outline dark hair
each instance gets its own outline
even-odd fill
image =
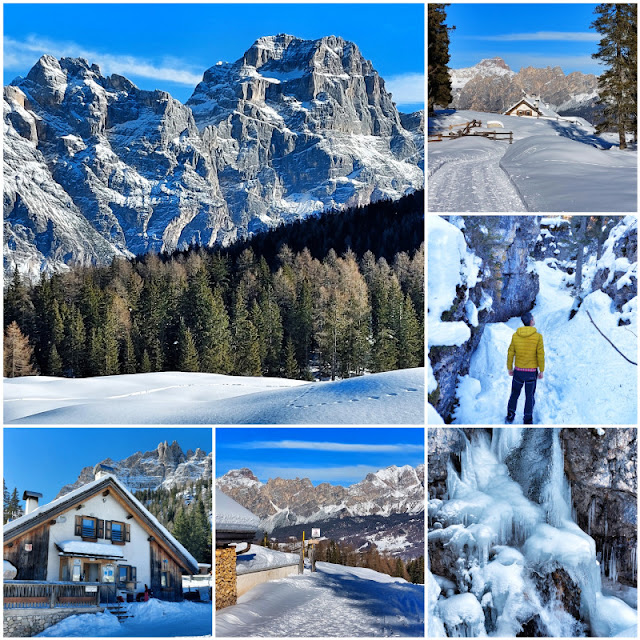
[[[531,326],[532,316],[531,312],[526,312],[521,316],[521,320],[524,326]]]

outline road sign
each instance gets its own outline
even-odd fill
[[[320,529],[318,528],[312,528],[312,538],[320,538]]]

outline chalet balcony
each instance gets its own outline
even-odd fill
[[[34,608],[45,609],[68,608],[94,608],[115,601],[116,593],[114,584],[82,582],[46,582],[23,580],[5,580],[3,587],[3,609],[29,609]]]

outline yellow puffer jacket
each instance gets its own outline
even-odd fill
[[[536,327],[521,327],[514,333],[508,350],[507,361],[507,369],[512,371],[514,358],[516,367],[528,369],[537,368],[540,372],[544,372],[545,364],[543,338],[541,334],[537,333]]]

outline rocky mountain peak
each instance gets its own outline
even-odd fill
[[[476,66],[480,68],[495,68],[495,67],[511,71],[511,70],[507,63],[500,57],[495,57],[481,60]]]
[[[119,461],[109,458],[97,461],[113,468],[115,474],[130,490],[134,491],[138,488],[150,488],[180,486],[197,480],[210,478],[212,471],[212,453],[207,454],[199,448],[184,454],[178,442],[174,440],[170,446],[167,441],[159,443],[156,449],[146,452],[136,452]],[[94,480],[94,464],[84,467],[81,471],[75,483],[64,486],[59,492],[58,497]]]

